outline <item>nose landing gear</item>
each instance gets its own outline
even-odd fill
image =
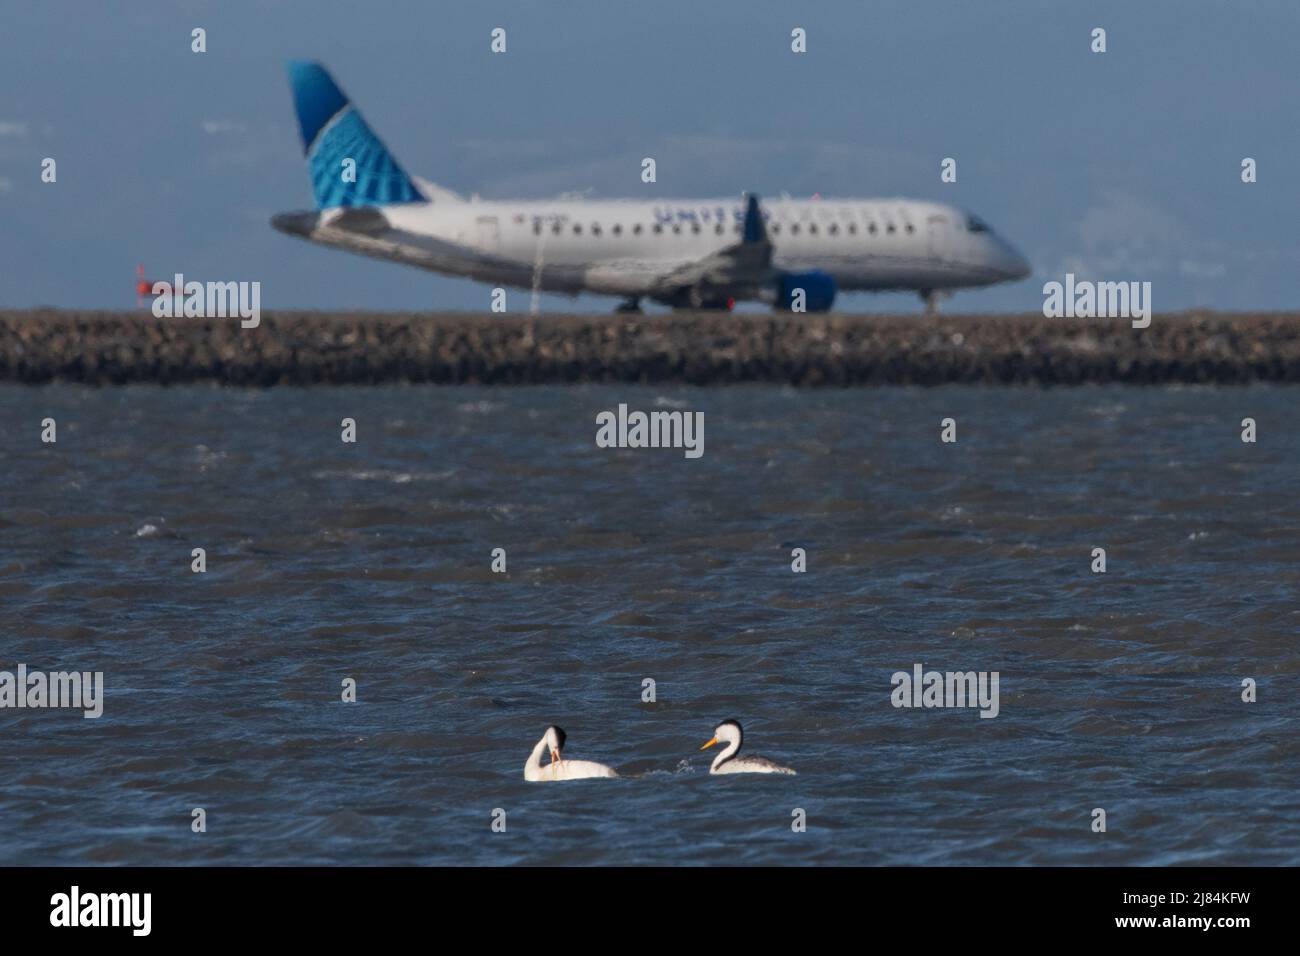
[[[925,315],[936,315],[939,311],[939,304],[940,300],[950,297],[950,293],[942,290],[922,290],[919,294],[925,306]]]

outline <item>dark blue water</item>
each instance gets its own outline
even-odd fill
[[[103,671],[107,690],[100,720],[69,710],[0,710],[0,863],[1127,863],[1299,863],[1300,416],[1295,390],[1170,388],[789,390],[600,387],[275,389],[12,387],[0,387],[0,669]],[[595,414],[618,405],[705,412],[705,454],[595,448]],[[1000,713],[891,707],[891,673],[925,669],[1000,672]],[[523,761],[549,723],[568,730],[568,757],[610,762],[630,780],[527,785]],[[727,716],[745,723],[746,747],[798,769],[798,777],[710,776],[702,744]],[[940,419],[956,418],[958,442],[940,443]],[[341,418],[357,419],[358,443],[340,442]],[[58,443],[40,443],[42,418],[57,419]],[[791,573],[791,548],[807,549],[808,573]],[[1240,420],[1257,419],[1259,442],[1242,444]],[[207,549],[207,573],[190,572],[193,547]],[[1107,573],[1089,571],[1094,547],[1107,549]],[[192,808],[207,810],[207,833],[191,833]],[[507,550],[507,574],[490,571],[492,549]],[[358,702],[340,702],[342,680],[357,681]],[[1107,832],[1091,832],[1093,808],[1107,810]],[[1258,701],[1242,702],[1242,678],[1258,682]],[[643,679],[656,681],[657,702],[641,702]],[[807,832],[791,832],[795,808],[806,811]],[[491,830],[494,809],[506,811],[506,832]]]

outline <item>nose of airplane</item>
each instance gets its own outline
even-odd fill
[[[1030,260],[1024,258],[1019,249],[1003,239],[1002,246],[1002,268],[1006,269],[1006,277],[1010,281],[1017,281],[1027,277],[1035,269],[1030,266]]]
[[[1009,281],[1017,281],[1028,277],[1032,271],[1032,267],[1026,258],[1017,250],[1009,244],[1004,243],[1005,247],[1003,251],[1003,268]]]

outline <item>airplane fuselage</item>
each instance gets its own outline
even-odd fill
[[[440,201],[391,205],[377,208],[282,214],[273,221],[277,228],[327,245],[502,285],[572,293],[584,291],[619,296],[654,296],[664,275],[738,242],[745,208],[740,199],[647,201]],[[1021,278],[1029,272],[1023,257],[981,222],[949,205],[914,200],[780,199],[761,203],[775,267],[788,272],[819,270],[831,275],[840,290],[911,290],[927,292],[982,286]]]

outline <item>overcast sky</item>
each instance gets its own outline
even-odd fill
[[[765,195],[902,196],[950,201],[978,213],[1029,256],[1036,274],[1024,283],[957,294],[953,311],[1038,310],[1043,282],[1063,275],[1152,281],[1154,308],[1284,309],[1300,306],[1300,129],[1297,79],[1300,6],[1295,0],[1143,0],[1139,2],[860,0],[501,0],[98,2],[6,3],[0,55],[0,306],[124,307],[134,303],[134,266],[143,261],[151,276],[262,281],[262,307],[417,309],[487,307],[488,287],[317,247],[272,231],[272,213],[312,206],[284,70],[287,58],[321,59],[408,172],[483,198],[542,198],[575,191],[602,198]],[[914,298],[857,294],[841,300],[850,311],[914,310]],[[610,299],[547,297],[547,307],[608,310]],[[940,160],[957,158],[958,183],[940,183]],[[508,53],[490,53],[490,30],[507,29]],[[658,183],[640,183],[643,156],[657,159]],[[41,159],[57,159],[58,183],[40,183]],[[1257,159],[1259,182],[1241,183],[1242,158]],[[790,52],[790,30],[807,30],[808,53]],[[1090,53],[1090,31],[1106,28],[1108,52]],[[207,53],[190,52],[192,28],[207,29]]]

